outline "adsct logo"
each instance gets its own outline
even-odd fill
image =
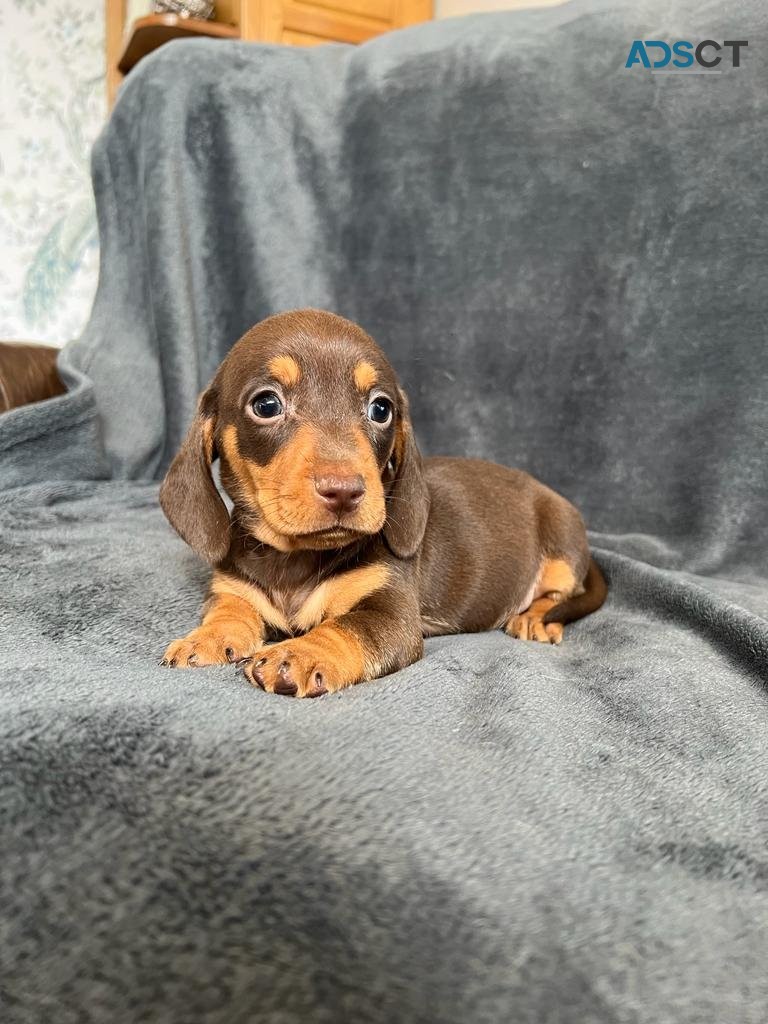
[[[703,40],[697,44],[684,40],[679,40],[669,43],[659,40],[633,40],[625,65],[627,69],[640,66],[653,72],[691,74],[719,74],[721,62],[730,56],[730,66],[738,69],[741,65],[741,50],[749,45],[747,40],[727,40],[722,43],[712,40]],[[729,49],[731,54],[723,54]]]

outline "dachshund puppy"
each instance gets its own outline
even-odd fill
[[[564,624],[597,610],[606,596],[606,583],[590,554],[583,520],[567,501],[525,473],[478,460],[421,457],[413,436],[406,398],[389,363],[374,341],[356,324],[326,312],[305,310],[273,316],[254,327],[233,347],[200,400],[198,414],[160,489],[161,507],[180,536],[215,569],[200,626],[168,647],[162,664],[183,667],[240,662],[249,681],[267,691],[311,698],[406,667],[423,656],[423,636],[502,629],[515,638],[559,644]],[[229,513],[212,478],[211,465],[219,458],[221,483],[234,505]]]

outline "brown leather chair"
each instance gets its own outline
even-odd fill
[[[57,373],[56,364],[58,349],[49,346],[20,342],[0,342],[0,413],[23,405],[42,400],[64,393],[65,389]]]

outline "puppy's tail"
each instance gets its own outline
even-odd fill
[[[543,623],[557,623],[566,624],[581,618],[599,609],[604,602],[607,594],[607,584],[601,571],[594,558],[590,558],[590,564],[584,582],[584,591],[581,595],[571,597],[551,608],[543,617]]]

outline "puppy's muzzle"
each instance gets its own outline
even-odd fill
[[[365,483],[363,477],[358,474],[348,476],[332,475],[315,478],[315,488],[321,505],[326,509],[339,516],[351,513],[357,510],[362,501],[365,494]]]

